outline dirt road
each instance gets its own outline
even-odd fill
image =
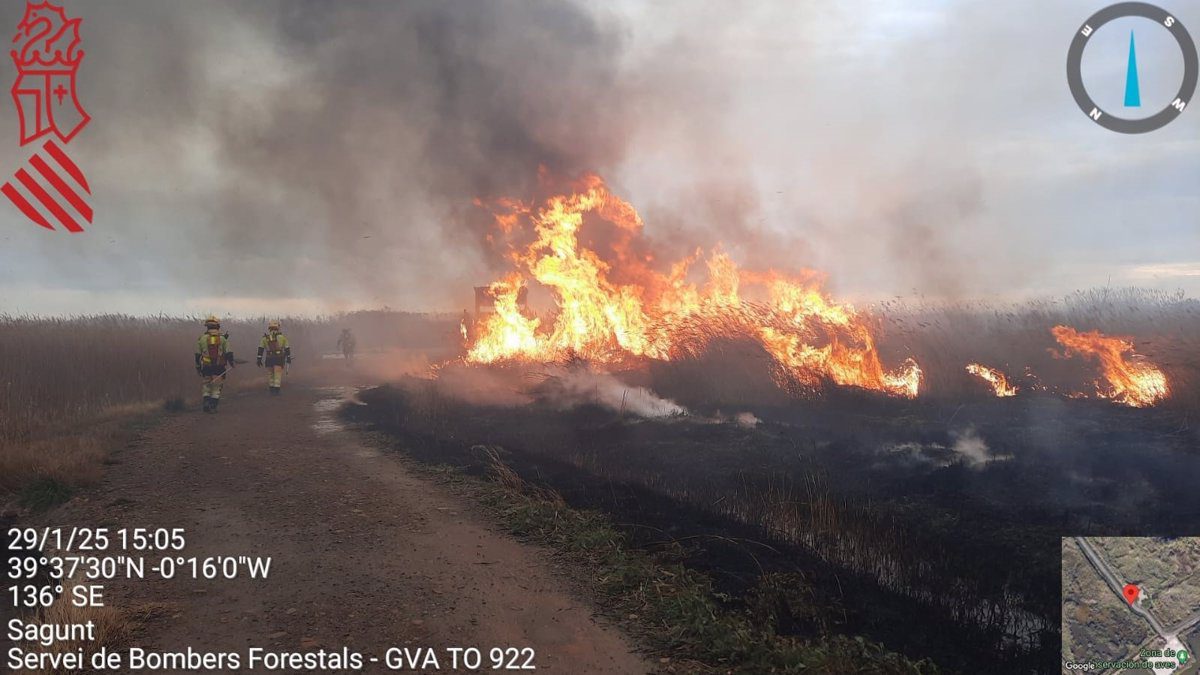
[[[102,485],[42,518],[47,524],[122,527],[185,527],[188,556],[271,556],[268,579],[223,581],[181,579],[110,584],[106,595],[114,606],[165,605],[166,610],[143,631],[139,646],[165,651],[202,650],[234,651],[257,647],[281,651],[356,650],[383,660],[388,647],[437,648],[440,670],[427,667],[402,672],[449,672],[446,647],[478,647],[486,657],[491,647],[533,648],[538,671],[565,673],[645,673],[645,663],[616,630],[597,621],[585,604],[567,593],[565,579],[546,552],[501,535],[446,490],[408,471],[403,460],[372,448],[357,431],[340,429],[332,413],[342,389],[316,379],[288,382],[282,397],[269,397],[264,387],[228,394],[215,417],[193,411],[176,414],[115,456]],[[382,672],[382,663],[366,667],[368,672]]]

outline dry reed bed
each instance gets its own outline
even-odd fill
[[[0,505],[32,482],[47,478],[70,487],[88,484],[98,477],[105,453],[119,440],[125,421],[161,408],[166,401],[192,402],[199,397],[199,382],[193,367],[194,344],[203,330],[201,317],[99,315],[68,318],[0,315],[0,356],[4,364],[0,374]],[[284,327],[298,359],[313,358],[323,352],[334,352],[340,328],[347,327],[357,332],[359,349],[377,348],[396,343],[431,343],[457,329],[450,317],[380,311],[313,318],[283,318]],[[224,320],[222,330],[230,334],[231,347],[237,358],[252,363],[267,318]],[[248,378],[235,377],[229,383],[236,388]]]

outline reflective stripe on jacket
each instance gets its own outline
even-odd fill
[[[200,364],[205,365],[213,365],[222,366],[226,365],[228,350],[228,340],[222,334],[215,334],[205,333],[198,338],[196,353],[200,356]]]
[[[275,356],[280,356],[284,355],[289,351],[289,347],[287,337],[281,333],[266,333],[261,340],[259,348],[260,353],[265,351],[268,355]]]

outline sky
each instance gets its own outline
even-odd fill
[[[1109,285],[1200,292],[1200,117],[1190,109],[1161,131],[1133,136],[1111,133],[1088,120],[1071,97],[1065,78],[1066,47],[1083,21],[1107,1],[851,0],[840,2],[559,2],[528,0],[482,2],[146,1],[67,3],[67,14],[83,16],[79,99],[93,120],[66,148],[88,176],[96,220],[82,235],[42,230],[0,199],[0,313],[271,314],[323,313],[382,306],[421,311],[458,309],[471,304],[471,287],[496,279],[506,265],[486,243],[487,219],[472,199],[530,196],[540,166],[566,176],[594,170],[643,214],[647,235],[669,256],[717,244],[747,266],[822,270],[838,297],[1016,300]],[[1167,32],[1142,19],[1122,19],[1097,31],[1084,57],[1084,79],[1096,101],[1130,116],[1147,115],[1169,102],[1180,79],[1179,51]],[[12,102],[0,106],[0,142],[7,172],[16,171],[37,146],[18,147],[19,121]],[[1143,109],[1122,110],[1130,34],[1136,35]],[[1200,6],[1180,0],[1158,1],[1200,39]],[[23,7],[11,2],[0,7],[0,25],[16,27]]]

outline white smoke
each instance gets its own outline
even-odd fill
[[[538,388],[537,395],[539,399],[560,409],[568,409],[587,404],[599,405],[617,412],[626,413],[646,418],[657,418],[686,415],[687,410],[675,402],[658,396],[644,387],[630,386],[609,373],[599,373],[584,369],[555,369]]]
[[[536,402],[561,410],[567,410],[586,405],[597,405],[616,412],[644,418],[661,418],[688,415],[688,411],[676,402],[660,397],[645,387],[629,385],[611,374],[592,371],[584,367],[568,367],[540,364],[516,364],[505,367],[470,366],[461,362],[452,362],[437,370],[436,381],[439,392],[474,405],[510,407],[524,406]],[[738,420],[744,425],[750,421]]]
[[[971,468],[981,468],[995,461],[1003,461],[1011,459],[1011,455],[994,455],[986,442],[972,425],[960,431],[951,431],[950,435],[953,441],[950,445],[934,442],[929,443],[911,442],[896,443],[884,447],[883,451],[893,456],[905,457],[912,461],[944,467],[959,462]]]
[[[735,423],[740,426],[746,428],[755,428],[762,421],[751,412],[740,412],[735,415],[734,418]]]
[[[968,465],[973,466],[983,465],[999,459],[1005,459],[1009,457],[1000,457],[991,455],[987,444],[977,433],[974,427],[969,427],[960,432],[950,432],[954,440],[952,448]]]
[[[460,362],[452,362],[437,370],[436,382],[439,392],[473,405],[507,407],[516,407],[531,404],[534,399],[524,391],[529,373],[523,369],[502,369],[472,368]]]

